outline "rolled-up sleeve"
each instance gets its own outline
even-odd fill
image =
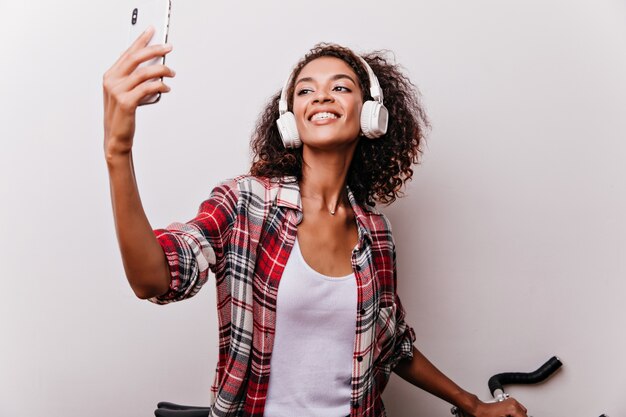
[[[416,336],[413,328],[406,323],[405,318],[406,314],[398,295],[396,293],[396,327],[394,340],[395,340],[393,352],[389,360],[391,371],[395,368],[399,361],[405,359],[412,359],[413,355],[413,345],[416,339]]]
[[[395,301],[396,309],[395,313],[396,325],[394,339],[394,349],[389,361],[392,371],[401,359],[412,359],[413,355],[413,345],[416,339],[416,336],[413,328],[405,322],[406,313],[403,306],[397,291],[397,272],[395,242],[393,245],[393,269],[394,281]]]
[[[223,258],[236,217],[236,210],[239,193],[236,180],[229,180],[215,187],[211,193],[210,197],[201,204],[197,214],[193,219],[185,223],[172,223],[164,229],[157,229],[153,231],[164,252],[169,268],[171,278],[169,290],[161,296],[150,298],[149,301],[159,304],[165,304],[186,299],[195,295],[207,281],[209,270],[215,268]]]

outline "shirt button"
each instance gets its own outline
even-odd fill
[[[366,310],[362,308],[361,310],[360,308],[360,313],[361,315],[365,315],[366,314]]]
[[[353,407],[354,408],[358,408],[359,406],[359,404],[356,400],[355,403],[354,401],[352,405]]]
[[[362,362],[363,361],[363,357],[362,356],[358,356],[357,359],[358,362]]]
[[[361,266],[357,264],[355,268],[356,268],[357,271],[361,271]]]

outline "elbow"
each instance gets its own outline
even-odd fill
[[[144,300],[163,295],[169,291],[170,281],[170,277],[169,274],[159,279],[154,279],[154,274],[152,279],[137,279],[130,276],[127,277],[132,290],[137,298]]]
[[[143,288],[136,288],[132,287],[133,291],[135,295],[138,299],[144,300],[148,299],[161,295]]]
[[[132,290],[137,298],[144,300],[160,296],[166,293],[169,288],[165,286],[165,289],[153,287],[149,287],[143,286],[140,287],[136,286],[131,286]]]

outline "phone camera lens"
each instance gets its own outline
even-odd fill
[[[137,20],[138,13],[138,9],[136,8],[134,8],[132,13],[132,17],[131,22],[133,25],[136,24]]]

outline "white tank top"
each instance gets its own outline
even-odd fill
[[[277,299],[276,330],[270,368],[270,375],[264,417],[342,417],[350,414],[352,359],[355,339],[357,308],[357,297],[356,280],[354,274],[343,277],[329,277],[319,273],[306,264],[296,239],[279,284]]]

